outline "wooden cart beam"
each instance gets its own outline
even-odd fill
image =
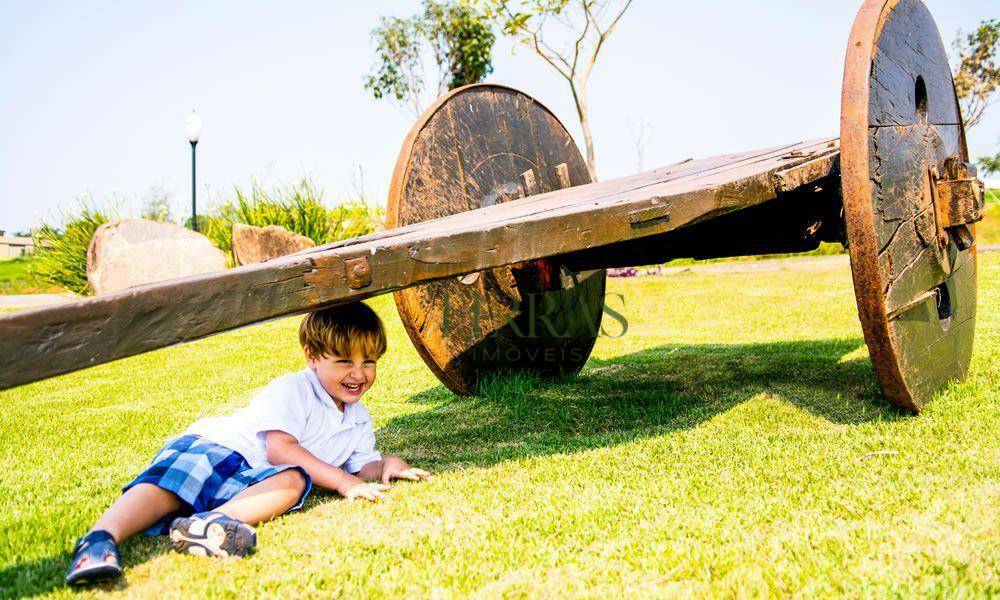
[[[542,194],[319,247],[265,263],[145,285],[65,305],[20,312],[0,318],[0,355],[7,357],[0,378],[3,389],[290,314],[382,294],[418,284],[514,263],[654,236],[775,199],[778,195],[835,173],[839,157],[838,140],[825,139],[752,152],[684,162],[627,177]]]

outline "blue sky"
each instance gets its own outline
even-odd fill
[[[176,212],[188,211],[190,188],[189,148],[182,129],[186,114],[195,107],[205,122],[199,150],[199,206],[256,177],[268,185],[292,181],[309,172],[332,204],[350,192],[352,164],[362,162],[367,193],[382,202],[400,146],[414,119],[396,106],[370,98],[361,83],[373,60],[369,33],[380,15],[408,15],[420,9],[417,1],[353,2],[30,2],[0,1],[0,230],[24,230],[74,207],[82,191],[103,202],[117,195],[124,211],[138,213],[142,199],[157,184],[174,195]],[[645,168],[674,161],[837,134],[843,57],[849,30],[860,0],[808,0],[665,2],[637,0],[606,47],[589,85],[599,173],[603,180],[636,171],[635,137],[641,125],[649,132],[645,150]],[[539,98],[562,119],[579,142],[581,138],[566,84],[535,56],[502,40],[495,49],[495,70],[490,80],[511,85]],[[948,45],[958,28],[969,30],[984,18],[999,16],[995,0],[926,0]],[[1000,103],[968,136],[973,157],[995,152],[1000,144]]]

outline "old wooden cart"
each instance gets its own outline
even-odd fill
[[[460,88],[441,98],[414,126],[403,146],[391,184],[386,231],[320,247],[258,265],[146,285],[72,304],[13,314],[0,319],[1,388],[13,386],[285,315],[393,291],[403,324],[427,365],[455,393],[472,393],[483,375],[501,369],[526,369],[547,375],[580,370],[596,340],[602,311],[606,267],[656,263],[678,257],[702,258],[811,250],[824,240],[848,245],[859,313],[876,374],[889,401],[916,411],[948,380],[964,376],[971,356],[976,305],[975,222],[982,214],[982,190],[968,159],[961,116],[945,51],[931,16],[920,0],[867,0],[859,12],[850,37],[843,81],[841,136],[675,164],[611,181],[591,182],[584,162],[563,125],[540,103],[514,89],[488,84]]]

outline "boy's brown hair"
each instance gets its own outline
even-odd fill
[[[386,335],[382,321],[373,310],[360,301],[310,312],[302,321],[299,331],[299,340],[302,347],[311,357],[318,358],[333,354],[343,357],[351,357],[357,352],[366,357],[378,359],[385,353],[387,346]]]

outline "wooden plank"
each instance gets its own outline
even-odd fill
[[[811,182],[817,181],[829,175],[833,174],[838,167],[839,144],[828,152],[794,167],[777,172],[774,178],[774,187],[779,192],[791,192]]]
[[[818,153],[822,147],[837,143],[836,138],[787,145],[742,153],[729,154],[698,160],[690,159],[644,172],[576,188],[576,195],[562,197],[566,204],[596,200],[611,189],[624,192],[640,190],[646,186],[671,182],[682,178],[703,175],[719,169],[769,159],[787,154],[782,163],[787,167],[795,167],[801,159],[790,155],[805,150]],[[453,225],[471,222],[482,222],[483,218],[480,207],[469,206],[469,210],[461,215],[452,215],[445,217],[429,217],[416,224],[408,226],[407,230],[415,232],[429,231],[438,226],[438,221],[445,218]],[[395,237],[399,233],[391,228],[384,231],[314,247],[306,250],[301,253],[316,252]],[[491,211],[490,218],[516,211],[520,213],[536,204],[557,202],[544,193],[509,204],[505,210]],[[577,173],[570,174],[571,184],[577,185],[588,180],[590,176]],[[437,156],[443,164],[458,159],[445,156]],[[448,172],[461,173],[457,166],[453,166]],[[398,173],[399,178],[403,178],[403,173]],[[431,210],[423,206],[425,212]],[[448,193],[446,189],[440,193]]]
[[[341,302],[361,299],[438,279],[652,235],[774,198],[773,176],[780,171],[805,163],[826,150],[834,140],[823,140],[766,151],[689,162],[635,176],[556,191],[456,215],[323,247],[261,264],[141,286],[71,304],[16,313],[0,318],[0,354],[8,358],[0,375],[2,389],[266,320]],[[367,257],[372,269],[372,284],[356,291],[348,286],[344,261],[361,256]],[[636,230],[629,222],[630,213],[661,204],[669,205],[670,220]],[[791,150],[800,150],[806,155],[791,155]]]
[[[344,240],[304,250],[298,254],[307,255],[358,244],[379,243],[406,234],[418,237],[427,232],[439,232],[448,227],[460,228],[486,222],[500,223],[512,218],[523,218],[582,205],[591,205],[595,208],[633,197],[652,197],[658,194],[653,189],[664,189],[666,194],[674,194],[703,185],[736,181],[723,192],[728,209],[746,207],[775,197],[774,183],[757,178],[755,188],[756,194],[745,195],[746,185],[739,182],[741,168],[748,173],[785,173],[788,177],[810,178],[794,175],[796,170],[817,157],[823,156],[831,170],[840,156],[828,150],[837,147],[837,138],[828,138],[743,153],[722,155],[698,160],[689,160],[626,177],[575,187],[572,193],[562,191],[542,194],[491,208],[476,208],[460,214],[436,218],[409,226],[404,230],[393,229],[349,240]]]

